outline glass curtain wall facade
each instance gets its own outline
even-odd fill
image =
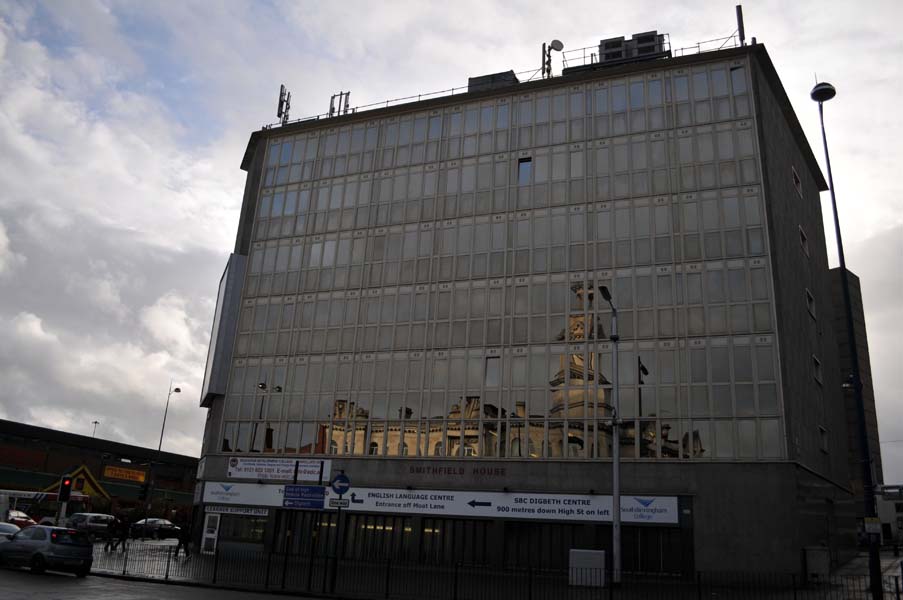
[[[519,94],[516,87],[497,97],[420,112],[398,107],[398,115],[331,128],[328,123],[287,138],[271,131],[259,195],[222,429],[220,452],[284,455],[421,456],[509,459],[604,459],[612,455],[610,310],[596,290],[608,285],[619,311],[622,456],[628,459],[689,460],[775,460],[785,455],[771,274],[747,58],[676,69],[666,69]],[[639,377],[640,360],[650,374]]]

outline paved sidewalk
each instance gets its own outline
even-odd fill
[[[853,559],[838,569],[835,574],[839,576],[862,575],[868,575],[869,571],[869,556],[867,551],[862,551]],[[889,577],[897,575],[903,577],[903,570],[901,570],[901,563],[903,563],[903,550],[901,550],[901,556],[894,557],[891,549],[882,549],[880,556],[881,562],[881,570],[883,575]]]

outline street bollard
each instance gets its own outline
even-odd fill
[[[128,562],[129,551],[129,547],[130,546],[126,545],[123,563],[123,568],[122,575],[126,575],[127,566]]]
[[[900,583],[899,579],[896,575],[894,578],[895,596],[895,600],[901,600],[901,596]]]
[[[167,559],[164,579],[168,581],[169,577],[170,570],[171,554],[171,547],[167,547]]]
[[[214,551],[214,559],[212,579],[212,583],[214,584],[216,583],[218,566],[219,554],[219,547],[217,546]]]
[[[270,577],[270,571],[272,556],[272,548],[267,556],[267,563],[266,568],[264,585],[264,589],[268,588]]]

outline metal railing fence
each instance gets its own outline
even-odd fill
[[[868,575],[837,576],[807,580],[796,574],[774,573],[699,572],[683,575],[644,573],[624,573],[619,587],[610,587],[610,573],[600,569],[548,569],[460,564],[448,566],[379,560],[372,561],[249,550],[219,550],[214,554],[176,554],[174,546],[132,542],[113,552],[104,552],[102,545],[96,545],[92,572],[136,577],[144,579],[201,584],[261,591],[273,590],[374,599],[501,600],[627,600],[708,600],[768,598],[794,600],[865,600],[871,598]],[[903,572],[883,577],[884,599],[903,600]]]

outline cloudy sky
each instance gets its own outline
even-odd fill
[[[249,133],[272,120],[280,82],[293,91],[293,118],[325,112],[331,93],[350,89],[353,105],[466,85],[468,75],[535,68],[541,42],[560,37],[568,50],[598,43],[598,39],[653,29],[670,33],[673,48],[730,35],[735,29],[734,2],[632,2],[608,12],[599,2],[236,2],[131,2],[76,0],[41,3],[0,0],[0,417],[87,434],[99,419],[98,437],[146,445],[156,444],[170,377],[182,390],[171,406],[164,449],[197,455],[205,416],[198,403],[217,283],[234,239],[244,179],[239,166]],[[893,182],[903,158],[898,100],[903,88],[903,39],[890,28],[903,17],[903,5],[892,1],[867,3],[770,1],[745,4],[746,32],[767,46],[810,140],[819,145],[817,111],[807,96],[816,75],[837,85],[839,96],[826,107],[848,263],[862,277],[882,440],[903,440],[903,409],[900,398],[903,311],[896,296],[903,287],[903,198]],[[903,483],[903,442],[883,444],[886,480]]]

